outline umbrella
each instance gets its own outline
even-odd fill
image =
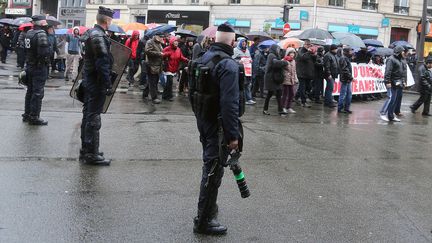
[[[46,19],[49,26],[55,26],[63,24],[53,16],[47,16]]]
[[[297,30],[295,31],[291,31],[289,32],[283,36],[284,38],[297,37],[302,33],[304,32],[301,30]]]
[[[179,29],[174,33],[177,35],[184,37],[192,37],[196,38],[198,35],[194,32],[189,30],[183,29]]]
[[[323,46],[328,44],[327,43],[325,40],[313,38],[308,39],[310,40],[311,44]]]
[[[414,48],[411,44],[406,41],[397,41],[393,42],[390,46],[391,46],[395,47],[399,45],[404,47],[405,48],[410,49],[414,49]]]
[[[125,33],[125,31],[119,26],[115,24],[111,24],[108,29],[108,31],[116,33]]]
[[[7,25],[13,25],[13,19],[6,18],[2,18],[1,20],[0,18],[0,24]]]
[[[151,37],[155,35],[155,34],[159,32],[166,33],[170,33],[176,31],[177,27],[172,25],[162,25],[160,26],[155,28],[147,31],[146,34],[146,36]]]
[[[268,48],[274,44],[277,44],[277,42],[273,40],[266,40],[262,42],[257,46],[262,49]]]
[[[55,34],[58,35],[66,35],[68,33],[68,29],[55,29]]]
[[[201,33],[201,35],[206,36],[211,38],[215,38],[218,26],[211,26],[207,28]]]
[[[364,43],[361,38],[351,33],[335,32],[331,34],[335,37],[335,38],[339,40],[341,44],[350,46],[351,47],[365,48],[366,47]]]
[[[33,24],[31,23],[23,23],[25,24],[21,24],[18,29],[20,31],[24,31],[25,28],[33,28]]]
[[[154,23],[149,23],[151,24],[147,24],[145,25],[149,28],[147,29],[153,29],[158,27],[161,25]]]
[[[84,26],[78,26],[68,29],[67,33],[69,34],[73,34],[73,30],[74,28],[78,28],[79,30],[79,35],[81,35],[85,33],[89,28],[88,28]]]
[[[236,38],[235,36],[236,39],[241,38],[243,38],[248,39],[247,35],[242,32],[238,30],[235,30],[235,32]]]
[[[279,44],[280,48],[287,49],[289,47],[298,48],[302,46],[304,42],[297,38],[289,38],[282,40]]]
[[[381,41],[373,39],[367,39],[363,40],[363,41],[366,46],[379,47],[384,47],[383,43]]]
[[[393,49],[389,48],[379,47],[381,48],[377,48],[375,52],[372,54],[383,56],[389,56],[393,55],[394,52]]]
[[[308,29],[303,31],[298,37],[300,39],[311,39],[311,38],[323,40],[328,39],[333,39],[333,36],[327,31],[322,29],[316,28],[314,29]]]
[[[33,20],[31,18],[27,17],[19,17],[21,18],[17,18],[13,20],[12,24],[18,26],[20,26],[25,23],[29,23]]]
[[[131,23],[127,23],[129,24],[122,25],[123,30],[126,32],[130,30],[143,30],[143,31],[148,29],[149,28],[145,25],[141,23],[135,22]]]
[[[269,40],[273,39],[265,32],[259,31],[254,31],[247,34],[247,36],[250,40],[254,40],[255,38],[259,38],[259,42],[266,41],[264,40]]]

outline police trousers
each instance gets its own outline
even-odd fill
[[[26,72],[27,72],[28,82],[26,94],[25,99],[25,114],[34,117],[39,117],[41,112],[42,100],[44,96],[44,88],[47,78],[48,73],[46,65],[42,65],[40,66],[28,66]]]

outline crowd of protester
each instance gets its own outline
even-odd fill
[[[376,94],[352,95],[351,86],[353,79],[351,63],[370,63],[381,65],[396,58],[409,67],[414,74],[417,58],[415,51],[400,47],[395,47],[395,56],[385,56],[371,53],[368,48],[361,48],[354,53],[352,47],[340,45],[329,45],[325,46],[317,45],[308,40],[304,40],[303,46],[296,48],[290,46],[286,49],[282,49],[277,45],[261,46],[259,38],[250,40],[240,37],[234,45],[234,53],[233,58],[241,65],[245,67],[245,91],[246,105],[256,105],[256,99],[264,99],[263,114],[270,115],[269,108],[271,98],[275,96],[279,114],[283,116],[295,113],[294,103],[304,108],[309,108],[313,105],[323,105],[329,108],[336,108],[339,113],[352,113],[351,106],[352,99],[366,101],[380,99],[384,96],[380,93]],[[131,36],[120,35],[108,33],[111,38],[124,44],[132,50],[126,78],[130,88],[136,86],[142,88],[144,100],[150,98],[155,105],[165,101],[173,101],[176,96],[185,96],[188,91],[188,62],[201,57],[208,49],[214,40],[206,36],[193,37],[179,36],[163,33],[157,33],[150,37],[146,35],[140,36],[139,31],[133,31]],[[54,54],[51,58],[50,73],[59,72],[64,73],[65,81],[76,80],[83,54],[79,28],[73,28],[72,33],[64,35],[55,35],[54,28],[49,28],[48,33],[49,42]],[[30,29],[13,30],[6,25],[0,29],[1,62],[6,63],[8,50],[15,50],[17,57],[17,67],[23,69],[25,60],[25,50],[24,35]],[[401,95],[397,95],[396,104],[392,104],[391,88],[388,88],[387,98],[380,113],[383,120],[387,120],[388,108],[394,109],[396,117],[403,115],[400,111]],[[336,77],[341,83],[339,96],[334,96],[333,91]]]

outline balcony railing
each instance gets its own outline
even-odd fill
[[[362,2],[362,9],[369,10],[374,10],[374,11],[378,10],[378,3],[366,2]]]
[[[394,6],[394,13],[402,14],[407,15],[409,14],[409,7],[401,6]]]

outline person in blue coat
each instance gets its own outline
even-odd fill
[[[219,187],[224,173],[224,169],[219,160],[219,135],[218,137],[219,124],[222,124],[224,140],[227,141],[229,151],[238,149],[240,136],[239,127],[239,122],[240,104],[239,99],[240,95],[239,84],[239,68],[237,63],[232,59],[235,34],[234,30],[229,24],[223,24],[218,27],[216,37],[216,41],[202,57],[200,63],[207,64],[211,62],[215,64],[211,71],[211,81],[213,86],[218,90],[217,103],[217,108],[204,107],[212,110],[211,117],[205,119],[201,116],[196,114],[198,128],[203,150],[203,163],[202,178],[198,206],[198,215],[194,220],[194,232],[201,234],[226,234],[227,228],[216,221],[218,210],[216,202]],[[218,62],[214,63],[215,55],[220,57]],[[210,181],[209,177],[210,173],[212,177]]]

